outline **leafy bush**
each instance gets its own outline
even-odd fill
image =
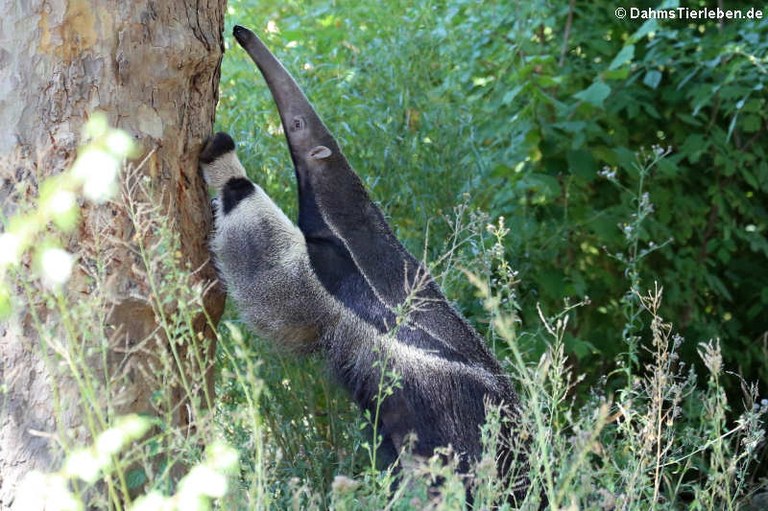
[[[624,245],[624,225],[637,210],[633,195],[623,194],[599,173],[605,166],[621,185],[637,190],[636,153],[658,145],[671,152],[645,179],[642,190],[655,210],[639,234],[639,248],[668,243],[637,267],[642,282],[663,281],[666,289],[665,307],[687,337],[694,339],[722,338],[724,358],[747,376],[768,381],[764,318],[768,305],[767,241],[768,163],[766,156],[768,21],[764,19],[725,23],[700,23],[618,20],[609,4],[554,7],[543,1],[514,7],[506,3],[460,1],[414,6],[399,2],[358,5],[317,2],[310,5],[232,2],[230,20],[267,30],[266,38],[295,73],[411,249],[421,252],[428,224],[432,257],[441,252],[446,226],[435,220],[470,192],[472,206],[502,217],[515,235],[507,240],[512,265],[521,275],[521,314],[527,324],[535,319],[535,303],[556,306],[565,296],[592,298],[566,340],[567,351],[598,374],[608,370],[625,347],[610,340],[624,321],[621,296],[627,286],[622,263],[614,256]],[[267,190],[291,208],[292,178],[271,100],[244,53],[233,47],[225,60],[220,122],[245,144],[247,160]]]

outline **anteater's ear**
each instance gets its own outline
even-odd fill
[[[445,300],[437,285],[427,277],[421,264],[398,242],[379,209],[370,199],[359,177],[355,174],[336,141],[324,124],[291,75],[252,31],[236,25],[232,34],[255,62],[265,79],[278,108],[296,172],[299,194],[299,226],[310,245],[310,257],[313,253],[312,241],[319,238],[325,246],[332,245],[340,256],[319,256],[311,261],[318,273],[337,271],[339,257],[355,267],[342,270],[358,274],[358,280],[367,290],[358,290],[377,300],[390,313],[402,305],[416,287],[422,289],[418,294],[425,304],[409,316],[412,322],[443,342],[452,344],[473,338],[473,332]]]

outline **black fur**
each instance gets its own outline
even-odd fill
[[[199,156],[199,162],[208,164],[212,162],[222,155],[235,150],[235,144],[231,136],[223,132],[219,132],[207,140],[202,151]]]
[[[221,193],[222,210],[225,215],[230,213],[240,202],[255,193],[255,189],[253,183],[249,180],[245,178],[232,178],[224,186]]]

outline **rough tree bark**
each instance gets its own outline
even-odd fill
[[[197,152],[212,129],[223,49],[222,30],[226,0],[135,0],[127,2],[106,2],[99,0],[0,0],[0,158],[42,158],[46,164],[36,166],[36,175],[0,175],[0,204],[7,215],[15,206],[7,203],[8,190],[19,177],[35,187],[39,179],[69,167],[80,140],[81,127],[93,111],[105,111],[112,125],[128,131],[138,141],[144,155],[151,155],[143,169],[162,197],[158,197],[180,234],[182,252],[200,280],[213,280],[216,276],[207,261],[206,237],[211,222],[208,199],[197,171]],[[57,417],[53,408],[53,387],[64,397],[76,391],[71,380],[57,373],[41,359],[40,346],[24,313],[19,320],[0,325],[0,382],[4,387],[0,395],[0,509],[12,508],[14,491],[21,477],[31,469],[49,470],[58,462],[55,447],[55,432],[59,429],[77,430],[82,420],[76,408]],[[149,293],[146,285],[117,246],[109,255],[111,301],[115,304],[109,316],[130,346],[155,328],[152,308],[136,296]],[[151,383],[136,369],[127,377],[133,383],[118,390],[123,412],[150,410]],[[97,215],[92,207],[83,212],[83,225],[72,240],[75,245],[98,231],[95,222],[105,214],[103,205]],[[112,215],[109,235],[129,241],[134,234],[120,211],[107,208],[106,215]],[[206,309],[215,322],[223,309],[223,293],[216,288],[207,294]],[[140,368],[148,354],[135,354],[132,367]],[[187,406],[178,406],[178,422],[185,424]],[[211,331],[206,331],[208,351],[215,349]],[[196,326],[205,331],[205,318],[199,317]],[[191,376],[209,379],[212,374]]]

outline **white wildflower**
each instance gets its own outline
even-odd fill
[[[19,236],[12,233],[7,232],[0,235],[0,267],[18,264],[21,253],[21,240]]]
[[[84,196],[95,203],[104,203],[117,192],[117,180],[120,164],[120,160],[114,156],[102,150],[96,149],[88,149],[76,160],[72,171],[74,176],[82,183]]]
[[[74,262],[74,258],[71,254],[64,250],[59,248],[49,248],[44,251],[40,260],[43,279],[45,285],[52,288],[62,285],[68,281],[71,275]]]

